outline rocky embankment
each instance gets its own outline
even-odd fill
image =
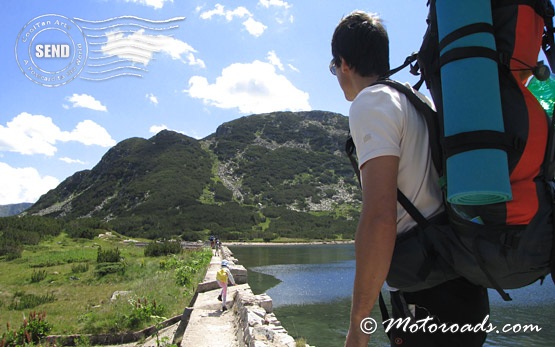
[[[226,346],[238,347],[242,346],[255,347],[296,347],[296,342],[283,327],[273,312],[272,300],[267,294],[255,295],[247,284],[247,270],[239,264],[227,247],[223,247],[221,256],[214,256],[208,269],[204,280],[198,287],[196,297],[188,315],[184,313],[181,325],[182,327],[177,329],[174,338],[174,343],[181,346],[215,347]],[[220,290],[215,278],[222,259],[227,259],[237,285],[228,287],[228,311],[221,311],[221,303],[217,300]],[[185,331],[181,337],[181,330]]]

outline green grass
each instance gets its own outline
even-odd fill
[[[138,300],[156,302],[164,317],[170,317],[181,314],[193,295],[196,286],[202,279],[211,257],[209,248],[198,251],[185,251],[180,256],[158,257],[144,257],[144,248],[122,243],[123,239],[117,236],[109,239],[81,240],[74,240],[62,234],[36,246],[25,248],[21,258],[11,261],[0,258],[0,335],[6,331],[8,322],[13,327],[20,326],[23,315],[28,316],[31,311],[46,312],[46,319],[53,327],[51,334],[104,333],[126,331],[130,329],[125,323],[133,314]],[[126,272],[109,274],[102,277],[95,275],[97,251],[99,246],[104,250],[119,248]],[[13,304],[22,294],[41,298],[54,295],[54,301],[41,304],[35,307],[21,310],[12,310]],[[183,286],[177,284],[176,271],[179,266],[187,266],[189,279],[188,284]],[[131,291],[130,295],[111,302],[111,298],[113,291]],[[177,266],[161,269],[160,263],[170,259]],[[47,275],[37,283],[36,277],[39,271]],[[142,328],[154,323],[144,320]],[[75,272],[76,266],[81,270]]]

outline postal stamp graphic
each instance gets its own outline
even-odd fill
[[[122,16],[100,20],[89,20],[78,18],[70,18],[57,14],[46,14],[34,18],[24,25],[18,35],[15,47],[15,55],[19,68],[29,80],[46,87],[56,87],[64,85],[78,78],[90,81],[103,81],[119,77],[142,77],[147,70],[147,65],[154,59],[154,55],[161,52],[173,55],[177,46],[181,52],[194,51],[191,47],[180,47],[184,43],[174,38],[171,32],[179,28],[178,23],[186,17],[177,17],[166,20],[152,20],[131,16]]]
[[[55,87],[68,83],[77,77],[83,69],[86,63],[88,47],[86,38],[80,27],[70,18],[55,14],[47,14],[32,19],[24,26],[18,35],[15,47],[16,60],[20,69],[29,80],[46,87]]]

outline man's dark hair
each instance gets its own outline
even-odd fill
[[[342,57],[350,68],[354,68],[357,73],[364,77],[375,75],[382,77],[386,75],[390,69],[389,60],[389,41],[387,32],[379,18],[363,12],[356,11],[344,18],[335,29],[331,42],[332,54],[335,65],[339,68]]]

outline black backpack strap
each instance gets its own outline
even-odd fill
[[[436,111],[426,102],[419,97],[414,91],[405,85],[396,81],[389,79],[384,79],[376,82],[375,84],[384,84],[404,94],[411,103],[424,118],[428,129],[429,137],[428,135],[431,152],[432,160],[437,171],[441,175],[443,172],[442,168],[443,168],[442,156],[440,142],[440,127]]]
[[[397,200],[401,205],[407,212],[417,223],[420,228],[424,229],[429,226],[429,222],[414,205],[401,191],[402,190],[397,189]]]
[[[359,183],[359,187],[362,188],[362,184],[360,174],[360,168],[359,170],[357,159],[355,158],[355,154],[356,148],[353,140],[351,136],[350,135],[345,144],[345,151],[350,161],[357,178]]]
[[[550,0],[544,0],[545,6],[543,15],[545,24],[544,31],[542,38],[542,48],[545,54],[552,71],[555,67],[555,55],[553,51],[554,45],[555,47],[553,18],[555,14],[555,10],[553,5]]]
[[[403,64],[391,70],[387,73],[387,78],[400,71],[406,67],[410,65],[411,65],[411,67],[410,72],[414,75],[418,75],[418,68],[412,65],[411,64],[416,62],[418,57],[418,52],[414,52],[406,58]]]
[[[382,292],[383,291],[380,291],[379,296],[379,306],[381,314],[382,321],[382,325],[383,324],[390,319],[390,315],[384,298]],[[391,338],[391,332],[389,331],[385,331],[389,339]]]
[[[388,79],[378,80],[375,84],[384,84],[393,88],[405,95],[414,106],[424,117],[428,128],[429,134],[430,147],[432,154],[432,159],[437,170],[441,173],[441,156],[439,142],[439,127],[436,112],[412,90],[408,87],[396,81]],[[429,224],[429,222],[403,193],[397,188],[397,200],[422,229],[426,228]],[[362,186],[359,167],[355,155],[356,148],[352,137],[348,137],[345,146],[345,150],[350,160],[352,166],[355,172],[360,185]]]
[[[397,188],[397,200],[409,214],[417,223],[422,229],[426,227],[430,224],[427,220],[405,195]],[[353,140],[350,136],[346,142],[345,149],[358,180],[361,187],[362,185],[358,163],[355,157],[355,152],[356,148]]]

